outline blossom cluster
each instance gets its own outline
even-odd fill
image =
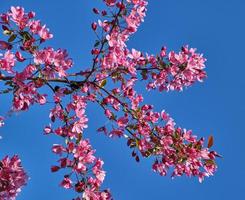
[[[3,32],[9,39],[6,41],[0,41],[0,49],[5,50],[5,54],[0,54],[0,61],[1,77],[5,78],[9,74],[13,75],[8,84],[14,90],[13,109],[17,111],[22,110],[26,110],[34,103],[38,103],[42,105],[46,103],[46,95],[40,94],[37,89],[44,85],[46,79],[66,76],[66,72],[72,65],[72,60],[66,56],[68,56],[65,50],[60,49],[56,51],[52,48],[39,49],[40,44],[53,37],[46,25],[41,25],[40,20],[35,20],[35,13],[33,12],[26,13],[22,7],[11,7],[10,11],[1,15],[1,21]],[[23,65],[25,61],[30,60],[30,56],[34,63]],[[17,64],[23,67],[17,68]]]
[[[204,58],[202,54],[196,53],[196,49],[190,48],[189,50],[188,46],[184,46],[178,54],[172,51],[167,55],[165,46],[163,47],[158,57],[150,56],[148,60],[151,66],[152,71],[150,72],[141,68],[144,72],[143,77],[145,80],[148,77],[152,79],[147,85],[147,89],[153,89],[158,88],[160,92],[164,90],[166,91],[173,90],[182,91],[184,87],[190,86],[197,81],[202,82],[205,77],[206,79],[206,72],[204,71],[206,58]]]
[[[34,11],[26,13],[22,7],[11,7],[10,11],[0,16],[0,21],[6,40],[0,40],[0,80],[6,83],[0,93],[13,93],[12,111],[26,111],[32,104],[37,103],[43,105],[49,102],[54,105],[50,112],[49,116],[51,123],[44,128],[44,135],[53,134],[64,140],[59,144],[54,144],[51,151],[59,156],[57,163],[50,168],[52,172],[62,171],[65,173],[60,184],[63,188],[74,190],[77,194],[76,200],[106,200],[113,199],[109,189],[103,189],[102,184],[106,174],[103,168],[104,161],[96,157],[95,152],[85,135],[85,131],[88,126],[88,118],[86,114],[87,104],[92,103],[102,108],[105,116],[111,123],[101,127],[97,130],[110,137],[126,138],[128,147],[132,149],[132,156],[138,163],[141,158],[153,157],[152,170],[165,177],[172,170],[171,177],[186,175],[198,177],[201,183],[205,177],[213,175],[217,167],[215,160],[220,155],[211,149],[211,144],[206,145],[203,138],[198,139],[191,131],[178,127],[166,111],[157,112],[152,105],[144,103],[143,95],[136,90],[136,84],[140,81],[146,81],[146,91],[154,89],[161,91],[180,91],[198,81],[202,81],[206,77],[205,66],[206,59],[193,48],[184,45],[178,53],[174,51],[167,52],[167,48],[163,47],[158,55],[150,55],[135,49],[129,49],[126,44],[131,35],[136,32],[146,16],[148,0],[103,0],[108,10],[100,10],[94,7],[93,12],[101,18],[91,24],[92,31],[96,33],[97,39],[91,51],[93,57],[91,67],[76,73],[69,73],[69,69],[73,66],[73,62],[66,51],[61,49],[56,50],[51,47],[42,47],[45,41],[52,38],[52,34],[46,26],[41,24],[40,20],[36,20]],[[4,187],[1,182],[1,194],[10,195],[10,189],[6,185],[15,187],[11,192],[13,200],[22,186],[26,184],[27,177],[20,165],[19,157],[13,157],[13,161],[7,157],[1,163],[9,163],[9,169],[19,165],[19,176],[6,179],[3,169],[0,175],[0,180],[4,179]],[[4,123],[4,117],[0,117],[0,128]],[[43,88],[47,88],[51,91],[52,95],[48,92],[43,93]]]
[[[206,76],[206,72],[204,71],[206,58],[203,58],[203,54],[196,53],[196,49],[192,48],[189,49],[188,46],[184,46],[179,53],[172,51],[167,54],[166,47],[163,47],[157,56],[145,54],[135,49],[128,49],[126,43],[130,36],[131,35],[136,32],[139,26],[145,19],[147,2],[143,0],[132,1],[133,7],[128,15],[123,16],[126,26],[121,26],[119,20],[109,22],[105,19],[103,22],[99,21],[99,26],[101,26],[106,33],[105,37],[107,41],[108,47],[107,53],[103,55],[100,60],[100,67],[96,70],[100,73],[96,75],[97,80],[100,80],[108,76],[115,78],[111,74],[116,71],[119,71],[123,74],[135,77],[137,76],[137,71],[140,71],[143,79],[145,80],[149,79],[149,83],[147,85],[147,89],[153,89],[157,88],[161,91],[178,90],[183,90],[183,88],[191,85],[197,81],[202,81]],[[115,1],[110,1],[106,3],[111,6],[117,5],[121,10],[127,9],[119,3],[115,5]],[[91,51],[95,54],[99,54],[99,50],[96,48]],[[114,27],[116,28],[109,28]]]
[[[112,22],[105,21],[98,24],[103,28],[106,33],[105,37],[107,41],[108,51],[98,58],[98,68],[94,69],[98,72],[95,77],[99,84],[94,83],[95,86],[100,88],[100,104],[104,110],[106,115],[112,122],[112,129],[104,126],[97,130],[103,132],[111,137],[119,137],[124,136],[128,139],[128,145],[133,149],[132,156],[139,162],[139,154],[145,157],[154,156],[156,160],[153,164],[153,170],[165,176],[169,168],[174,167],[172,177],[185,174],[188,176],[197,176],[200,182],[207,176],[213,175],[217,167],[214,160],[219,155],[215,152],[209,150],[209,147],[204,148],[204,138],[198,140],[196,136],[192,136],[191,132],[176,126],[173,119],[169,115],[164,112],[160,113],[153,110],[153,106],[145,104],[140,105],[143,101],[143,96],[135,91],[135,85],[138,80],[138,70],[143,80],[150,79],[146,89],[153,89],[157,88],[161,91],[175,90],[180,91],[185,87],[189,86],[197,81],[201,81],[206,77],[205,66],[205,59],[202,54],[196,53],[196,49],[190,48],[184,46],[178,54],[173,51],[167,54],[166,47],[163,47],[157,56],[145,54],[135,49],[129,50],[126,43],[132,33],[137,31],[140,24],[144,20],[147,2],[143,0],[139,0],[130,2],[133,4],[129,14],[125,14],[122,18],[126,23],[126,27],[120,25],[120,19]],[[108,77],[121,86],[109,90],[103,89]],[[127,7],[113,1],[108,1],[107,4],[111,6],[117,6],[119,10],[123,11]],[[130,134],[125,135],[125,129]],[[119,24],[114,29],[115,24]]]
[[[0,199],[5,200],[14,200],[19,192],[20,192],[22,187],[26,185],[28,177],[21,165],[21,161],[17,155],[16,155],[12,157],[7,156],[0,161]]]
[[[88,139],[83,139],[83,133],[85,128],[87,128],[87,124],[88,120],[86,116],[85,111],[87,103],[91,98],[90,96],[82,96],[82,94],[73,96],[73,101],[66,106],[63,110],[61,106],[62,101],[59,97],[60,91],[58,90],[54,97],[56,103],[55,107],[51,110],[50,115],[51,121],[55,123],[57,121],[63,122],[63,126],[59,126],[55,128],[51,128],[51,125],[46,127],[44,130],[44,134],[54,134],[66,139],[65,145],[59,144],[54,144],[52,148],[52,152],[60,156],[60,158],[57,165],[51,167],[51,171],[55,172],[62,169],[71,169],[71,173],[66,174],[63,179],[60,185],[66,189],[72,189],[78,193],[82,193],[82,196],[78,196],[75,200],[84,199],[91,199],[106,200],[111,199],[111,195],[109,190],[99,190],[104,180],[105,172],[102,168],[104,162],[100,158],[96,158],[94,154],[96,152],[92,148]]]

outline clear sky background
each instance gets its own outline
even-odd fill
[[[111,140],[95,132],[97,128],[106,122],[97,106],[90,106],[87,113],[89,117],[89,127],[84,134],[90,139],[99,156],[105,161],[106,179],[104,186],[110,188],[115,200],[148,200],[177,199],[218,200],[245,199],[245,183],[245,144],[244,121],[245,105],[245,81],[244,77],[245,69],[244,59],[245,55],[245,0],[159,0],[149,0],[149,4],[147,17],[137,33],[130,40],[127,46],[149,53],[157,53],[163,44],[171,50],[177,50],[185,44],[198,48],[199,52],[203,52],[207,60],[207,67],[208,77],[204,83],[198,83],[181,93],[173,92],[159,94],[155,92],[147,93],[142,89],[146,103],[154,104],[156,110],[166,109],[180,126],[190,129],[200,137],[213,134],[215,139],[214,147],[224,158],[218,160],[218,170],[214,177],[207,178],[201,185],[196,178],[191,179],[184,177],[172,179],[168,177],[162,177],[152,172],[150,160],[143,160],[139,165],[130,156],[130,152],[124,140],[116,139]],[[8,119],[5,126],[0,131],[0,135],[4,137],[0,142],[0,156],[7,154],[12,155],[16,153],[20,155],[24,166],[31,178],[17,200],[35,200],[52,199],[67,200],[74,197],[74,193],[66,191],[58,186],[63,173],[51,174],[50,167],[58,158],[51,153],[51,144],[60,142],[58,138],[50,136],[43,136],[42,129],[49,121],[48,115],[51,105],[46,107],[34,106],[27,112],[15,115]],[[62,0],[42,0],[38,1],[26,0],[0,0],[0,13],[8,10],[11,5],[19,5],[36,12],[38,18],[50,28],[55,37],[47,44],[57,48],[65,48],[74,60],[76,69],[78,70],[89,66],[91,62],[89,53],[95,38],[90,29],[90,23],[95,19],[91,11],[94,6],[102,7],[102,0],[78,0],[74,1]],[[4,95],[1,99],[0,114],[6,112],[10,105],[10,99]]]

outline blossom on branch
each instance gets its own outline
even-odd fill
[[[23,186],[26,185],[28,179],[27,175],[21,165],[21,161],[17,155],[10,157],[6,156],[5,158],[0,161],[0,199],[5,200],[14,200],[20,191]]]
[[[51,172],[63,171],[64,175],[60,182],[60,186],[66,189],[72,190],[78,194],[75,200],[108,200],[113,199],[110,191],[102,186],[106,173],[103,167],[103,160],[98,158],[87,137],[88,118],[86,112],[88,103],[99,106],[110,123],[105,124],[97,130],[110,137],[126,139],[128,147],[132,150],[132,156],[138,163],[143,158],[153,157],[152,170],[165,177],[171,170],[171,177],[181,176],[196,177],[201,183],[205,177],[212,176],[217,169],[216,158],[220,155],[211,149],[213,142],[213,138],[206,146],[204,138],[199,138],[189,130],[178,127],[172,117],[164,110],[160,112],[154,110],[154,106],[144,102],[144,95],[136,91],[136,84],[141,80],[145,85],[146,92],[157,88],[160,92],[169,91],[181,91],[197,82],[202,82],[207,76],[205,70],[205,58],[193,48],[184,45],[179,52],[169,51],[163,46],[157,55],[149,54],[133,48],[129,50],[127,43],[131,36],[136,32],[146,16],[148,1],[144,0],[103,0],[107,9],[101,10],[94,8],[92,12],[101,18],[96,22],[92,22],[91,27],[97,38],[91,51],[92,58],[90,68],[82,69],[74,73],[70,73],[73,63],[66,50],[52,48],[44,45],[45,41],[54,37],[48,28],[35,18],[35,12],[26,13],[23,7],[13,7],[7,12],[0,16],[3,32],[8,40],[0,40],[0,80],[5,82],[0,94],[13,94],[11,112],[27,111],[34,104],[44,105],[50,102],[53,106],[49,115],[51,123],[44,128],[44,135],[54,135],[63,139],[62,143],[53,145],[52,152],[58,156],[57,163],[51,166]],[[13,158],[5,157],[0,163],[0,198],[14,200],[21,187],[26,184],[27,177],[21,166],[19,158],[15,155]],[[4,123],[4,118],[0,116],[0,128]],[[51,92],[44,92],[44,88]]]

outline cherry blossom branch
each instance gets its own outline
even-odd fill
[[[160,50],[159,55],[149,55],[134,49],[128,49],[127,42],[132,34],[136,32],[146,15],[146,7],[148,3],[146,0],[104,0],[108,10],[99,10],[94,7],[93,12],[103,18],[97,22],[93,22],[91,27],[97,38],[91,53],[93,57],[91,68],[73,73],[67,73],[73,64],[66,51],[61,49],[55,50],[50,47],[42,47],[44,42],[53,37],[48,28],[35,18],[35,12],[26,13],[22,7],[11,7],[10,11],[1,15],[0,20],[4,35],[9,39],[0,41],[0,50],[4,52],[0,56],[0,80],[5,88],[0,93],[13,93],[13,99],[11,111],[15,112],[28,110],[30,106],[36,103],[43,105],[47,103],[47,99],[52,95],[54,106],[51,110],[49,115],[51,123],[44,128],[44,133],[56,135],[64,139],[63,144],[53,144],[52,152],[60,156],[57,164],[50,168],[53,173],[64,168],[66,173],[60,185],[66,189],[72,189],[79,194],[75,200],[108,200],[113,198],[108,190],[101,189],[106,172],[102,169],[103,161],[95,156],[95,152],[90,145],[89,140],[84,138],[88,122],[86,114],[86,107],[89,102],[99,104],[105,115],[111,123],[111,128],[106,125],[99,128],[98,132],[102,132],[111,137],[123,137],[127,139],[127,144],[132,150],[132,156],[139,163],[140,157],[153,157],[154,161],[152,166],[153,170],[163,176],[167,175],[169,170],[173,169],[172,177],[185,175],[198,177],[200,182],[206,177],[214,174],[217,167],[215,160],[220,155],[210,149],[214,140],[210,137],[206,146],[203,138],[198,139],[191,131],[177,127],[173,119],[165,111],[155,112],[152,105],[145,104],[143,96],[136,91],[135,86],[140,79],[146,81],[146,90],[158,89],[160,91],[181,90],[197,82],[201,82],[206,77],[205,66],[206,59],[194,49],[187,46],[182,47],[179,53],[172,51],[168,53],[165,47]],[[6,187],[8,181],[15,181],[16,176],[9,180],[1,179],[5,170],[0,165],[0,194],[6,198],[15,198],[20,188],[26,184],[27,178],[21,166],[19,170],[22,182],[13,186],[16,190]],[[39,89],[46,86],[51,90],[51,94],[41,94]],[[4,125],[4,118],[0,116],[0,126]]]

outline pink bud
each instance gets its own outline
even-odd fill
[[[26,60],[18,50],[15,55],[16,57],[19,62],[24,62],[22,61]]]
[[[108,15],[107,14],[107,13],[104,9],[102,12],[102,16]]]
[[[97,8],[93,8],[93,12],[96,14],[99,14],[99,10]]]
[[[61,183],[61,186],[65,188],[66,189],[68,189],[72,187],[72,182],[69,177],[65,177]]]
[[[160,54],[161,57],[165,57],[166,55],[166,47],[162,47]]]
[[[52,131],[51,127],[50,126],[46,126],[44,129],[44,133],[46,134],[50,134]]]
[[[40,105],[44,105],[46,102],[46,100],[45,95],[42,95],[38,96],[38,102]]]
[[[1,15],[1,19],[3,23],[8,24],[9,22],[9,16],[6,14],[1,14],[0,17]]]
[[[91,26],[94,31],[97,29],[97,23],[93,22]]]
[[[108,109],[105,110],[105,115],[110,119],[113,115],[111,111]]]
[[[35,12],[32,11],[28,13],[29,20],[30,19],[35,17]]]
[[[161,118],[166,121],[169,120],[169,115],[163,110],[161,113]]]

